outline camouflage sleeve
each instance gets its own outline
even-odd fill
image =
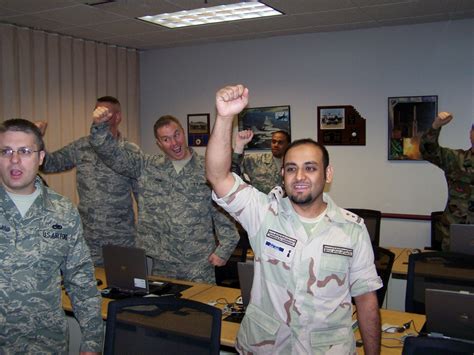
[[[100,158],[106,165],[117,173],[132,178],[137,179],[141,174],[142,169],[143,153],[139,150],[131,149],[127,149],[125,145],[121,144],[115,139],[113,137],[106,122],[99,124],[93,124],[91,127],[90,143],[94,150]]]
[[[355,244],[353,248],[353,258],[349,277],[350,287],[350,291],[352,298],[381,288],[383,285],[381,280],[377,273],[374,261],[374,255],[369,235],[365,224],[361,226],[363,227],[355,226],[352,233],[355,238]]]
[[[102,300],[97,288],[92,261],[90,255],[88,248],[83,237],[83,233],[79,215],[76,210],[75,217],[75,233],[71,237],[71,245],[63,271],[64,285],[72,304],[74,314],[79,323],[82,335],[80,351],[87,351],[98,352],[102,351],[103,331],[103,321],[101,315],[101,308]]]
[[[77,144],[77,140],[56,151],[51,153],[47,151],[43,163],[41,167],[41,171],[45,173],[53,173],[66,171],[71,169],[75,167],[77,162],[76,154]]]
[[[442,128],[436,129],[431,128],[422,135],[420,143],[420,151],[422,155],[423,159],[428,161],[445,171],[449,170],[450,166],[456,158],[456,152],[452,149],[441,147],[438,142],[439,137],[441,129]]]
[[[243,160],[244,155],[242,154],[237,153],[233,152],[232,155],[231,168],[231,172],[232,172],[240,176],[242,176],[242,172],[241,168]]]
[[[231,217],[223,209],[219,207],[212,201],[213,206],[212,211],[212,215],[215,232],[217,236],[219,243],[214,253],[221,258],[227,261],[233,252],[240,238],[235,223]]]

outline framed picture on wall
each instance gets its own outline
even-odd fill
[[[345,107],[325,107],[320,109],[318,113],[320,122],[319,129],[323,130],[332,129],[345,129]]]
[[[188,146],[207,146],[209,138],[210,132],[210,113],[201,113],[199,114],[187,114],[188,138]]]
[[[438,96],[432,95],[430,96],[415,96],[393,97],[388,97],[388,126],[389,130],[388,135],[388,160],[423,160],[419,150],[421,135],[428,130],[437,114],[437,110]]]
[[[290,111],[290,106],[272,106],[270,107],[245,108],[238,116],[238,125],[239,131],[244,130],[251,129],[255,135],[252,140],[247,146],[247,150],[271,150],[271,139],[274,132],[282,130],[287,132],[291,136]]]

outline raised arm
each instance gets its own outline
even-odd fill
[[[206,176],[213,188],[217,196],[221,197],[226,195],[231,189],[234,183],[234,179],[230,171],[232,149],[231,144],[232,126],[232,122],[235,115],[242,111],[248,102],[248,89],[241,85],[229,86],[220,89],[216,94],[216,106],[217,114],[215,123],[211,134],[206,152]]]

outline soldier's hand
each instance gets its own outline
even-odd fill
[[[437,129],[447,124],[453,119],[453,115],[451,113],[447,112],[440,112],[435,119],[432,124],[433,129]]]
[[[208,258],[209,263],[213,265],[214,266],[223,266],[226,264],[225,260],[221,258],[214,253],[212,253]]]
[[[95,109],[92,116],[94,123],[100,123],[109,121],[112,117],[114,113],[110,112],[108,108],[103,106],[100,106],[96,108]]]
[[[244,131],[239,131],[236,136],[236,140],[235,147],[234,151],[239,154],[243,153],[243,152],[245,145],[249,143],[252,139],[254,135],[253,131],[251,130],[242,130]]]
[[[42,136],[44,136],[48,123],[45,121],[34,121],[33,123],[37,126],[40,131]]]
[[[234,116],[242,111],[248,103],[248,98],[249,90],[243,86],[239,84],[234,86],[227,86],[219,90],[216,94],[216,103],[217,115],[222,117],[227,118],[233,119]]]

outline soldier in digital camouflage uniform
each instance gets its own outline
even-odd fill
[[[232,156],[232,171],[241,177],[248,176],[250,184],[259,190],[265,193],[269,193],[273,187],[281,185],[281,167],[283,155],[290,141],[290,137],[288,133],[284,131],[277,131],[272,134],[271,148],[273,152],[269,153],[252,154],[244,156],[244,146],[251,141],[254,133],[250,130],[245,130],[237,133],[235,147]]]
[[[68,327],[61,300],[61,272],[64,280],[64,286],[71,299],[75,316],[79,322],[82,334],[81,352],[102,352],[103,331],[101,313],[101,298],[97,289],[93,267],[88,248],[83,238],[80,217],[77,210],[69,200],[44,186],[37,174],[39,166],[44,157],[44,145],[38,128],[31,122],[20,119],[4,121],[0,128],[0,228],[0,354],[38,354],[43,353],[68,354]]]
[[[81,216],[84,228],[84,235],[90,249],[92,258],[96,266],[103,266],[102,251],[102,245],[111,244],[125,246],[135,246],[135,218],[133,208],[133,200],[131,192],[136,193],[136,180],[116,173],[101,160],[90,145],[90,136],[81,138],[54,152],[47,153],[42,168],[43,173],[52,173],[61,172],[76,168],[77,191],[79,196],[78,210]],[[138,145],[125,140],[117,129],[122,119],[119,102],[115,97],[106,96],[98,99],[96,107],[101,106],[109,108],[115,113],[109,122],[113,136],[122,147],[131,151],[139,151]]]
[[[232,117],[245,107],[248,101],[248,90],[241,85],[222,88],[216,95],[217,117],[207,150],[206,163],[206,174],[214,189],[213,198],[247,229],[252,248],[255,254],[255,270],[250,302],[239,331],[236,348],[242,354],[355,354],[355,341],[352,329],[352,296],[357,306],[357,315],[366,354],[378,354],[380,350],[380,320],[375,290],[383,286],[376,272],[370,239],[365,225],[358,217],[336,205],[327,194],[323,193],[325,183],[332,180],[333,172],[326,149],[310,139],[296,141],[289,145],[284,157],[284,181],[288,198],[283,198],[282,188],[277,188],[267,195],[242,181],[237,175],[230,173]]]
[[[441,127],[449,123],[453,117],[451,113],[445,112],[441,112],[434,120],[430,129],[424,133],[421,139],[420,150],[424,159],[429,161],[443,170],[448,187],[448,200],[443,214],[441,220],[435,227],[442,238],[442,250],[449,250],[449,230],[450,224],[470,224],[474,223],[474,136],[474,123],[470,129],[471,148],[467,150],[445,148],[439,145],[438,140],[441,131]]]
[[[157,143],[165,155],[150,155],[123,149],[114,142],[106,123],[110,113],[99,107],[94,113],[94,123],[91,129],[91,143],[102,160],[118,173],[138,180],[138,208],[137,245],[144,248],[153,259],[153,274],[198,282],[215,283],[215,275],[214,266],[223,266],[235,248],[239,238],[233,221],[228,215],[218,209],[211,199],[211,190],[206,181],[204,169],[204,159],[187,147],[184,131],[177,119],[172,116],[163,116],[155,123],[154,130]]]

